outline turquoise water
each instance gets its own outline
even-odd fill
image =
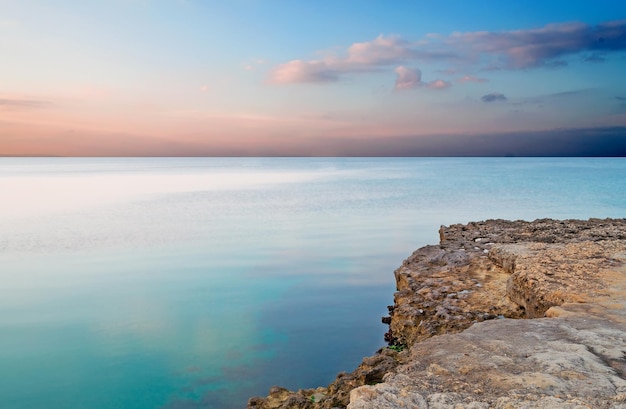
[[[383,345],[384,326],[380,322],[394,291],[393,271],[416,247],[437,242],[439,225],[495,218],[508,219],[626,217],[626,159],[439,158],[435,159],[170,158],[130,159],[0,158],[0,408],[172,409],[177,408],[241,408],[250,395],[264,395],[272,384],[301,389],[330,383],[338,371],[353,369],[361,359]]]

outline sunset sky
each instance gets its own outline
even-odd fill
[[[494,0],[475,1],[201,0],[0,0],[0,155],[122,156],[317,155],[523,154],[525,149],[562,149],[554,153],[626,152],[626,1]]]

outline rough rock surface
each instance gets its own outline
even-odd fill
[[[440,245],[423,247],[412,254],[395,272],[397,287],[389,317],[382,318],[390,326],[386,338],[393,349],[383,349],[367,359],[352,373],[343,373],[327,388],[292,392],[273,387],[268,398],[251,398],[247,408],[268,409],[311,408],[412,408],[427,409],[595,408],[626,409],[626,219],[555,220],[543,219],[534,222],[494,220],[440,228]]]

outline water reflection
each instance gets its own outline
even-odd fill
[[[299,389],[327,383],[341,370],[348,370],[381,345],[384,328],[379,322],[394,289],[392,272],[417,246],[438,241],[438,225],[488,218],[587,217],[622,217],[626,204],[626,162],[617,160],[351,159],[80,159],[0,159],[0,188],[12,194],[0,203],[0,379],[0,407],[126,408],[131,409],[218,407],[241,407],[250,395],[264,394],[273,383]]]

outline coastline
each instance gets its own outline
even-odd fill
[[[514,408],[626,408],[626,252],[626,219],[553,220],[540,219],[532,222],[496,220],[440,227],[440,244],[419,248],[394,272],[397,288],[389,316],[382,319],[390,328],[384,339],[391,345],[368,357],[352,373],[341,373],[329,386],[293,392],[274,386],[266,398],[254,397],[248,401],[248,409],[335,408]]]

